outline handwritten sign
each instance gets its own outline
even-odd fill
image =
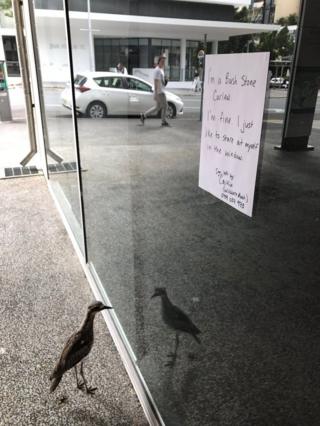
[[[211,55],[206,55],[204,88],[199,181],[199,186],[245,214],[252,217],[255,184],[259,154],[261,134],[269,60],[269,51],[259,53]]]

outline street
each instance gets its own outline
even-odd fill
[[[72,114],[61,105],[60,95],[63,89],[49,88],[51,89],[45,89],[44,93],[45,97],[45,103],[47,110],[48,116],[59,116],[63,115],[67,116]],[[200,111],[201,96],[200,92],[196,94],[189,91],[185,94],[181,94],[181,90],[175,93],[180,96],[184,103],[184,113],[183,118],[194,118]],[[283,89],[281,90],[271,91],[268,100],[268,105],[266,105],[266,112],[274,114],[283,114],[285,109],[287,91]],[[14,119],[25,119],[23,90],[19,88],[10,90],[10,100]],[[316,108],[316,113],[320,114],[320,97],[318,97]]]
[[[0,167],[16,167],[29,151],[28,132],[26,121],[23,90],[17,87],[9,91],[13,118],[13,122],[1,122]],[[73,126],[71,112],[61,105],[60,96],[63,88],[46,88],[44,92],[49,139],[50,147],[63,157],[65,161],[75,161]],[[172,124],[175,134],[175,138],[180,138],[191,142],[191,138],[198,143],[200,135],[201,124],[199,120],[200,112],[201,95],[190,91],[181,95],[181,90],[176,92],[181,97],[184,103],[184,114],[176,120],[172,120]],[[83,129],[90,130],[86,135],[87,144],[95,146],[95,138],[98,142],[101,137],[106,138],[106,123],[108,123],[108,131],[115,126],[120,126],[124,129],[133,128],[140,123],[138,117],[133,117],[129,120],[125,117],[103,120],[95,120],[84,118],[77,120],[80,131],[80,142],[83,141]],[[271,125],[282,126],[286,99],[284,90],[271,90],[266,109],[265,119],[267,133]],[[318,99],[313,129],[320,129],[319,121],[320,115],[320,99]],[[145,132],[149,132],[154,127],[159,127],[158,119],[153,119],[147,122]],[[111,140],[115,140],[117,133],[111,132],[108,136]],[[31,164],[40,164],[38,153]],[[190,124],[195,129],[195,133],[186,130]],[[281,139],[280,133],[278,143]]]

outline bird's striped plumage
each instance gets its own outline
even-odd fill
[[[88,311],[84,321],[79,330],[71,335],[67,341],[63,349],[60,357],[50,377],[51,382],[50,392],[54,392],[61,380],[64,373],[74,367],[87,356],[90,352],[94,342],[93,324],[96,313],[104,309],[113,309],[104,305],[100,302],[96,302],[88,307]]]

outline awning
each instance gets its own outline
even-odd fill
[[[128,15],[95,13],[90,13],[91,25],[96,36],[137,37],[145,37],[201,40],[206,33],[208,41],[218,40],[226,40],[232,36],[248,34],[252,34],[279,30],[281,27],[277,25],[271,25],[251,23],[244,23],[225,21],[215,21],[182,19]],[[38,23],[46,24],[50,20],[64,19],[64,11],[45,10],[37,9],[36,16]],[[70,16],[73,32],[78,28],[87,28],[88,16],[87,12],[70,12]],[[79,26],[75,24],[79,21]]]

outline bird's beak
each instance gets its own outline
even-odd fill
[[[100,310],[109,309],[113,309],[113,307],[108,306],[104,305],[104,307]]]

